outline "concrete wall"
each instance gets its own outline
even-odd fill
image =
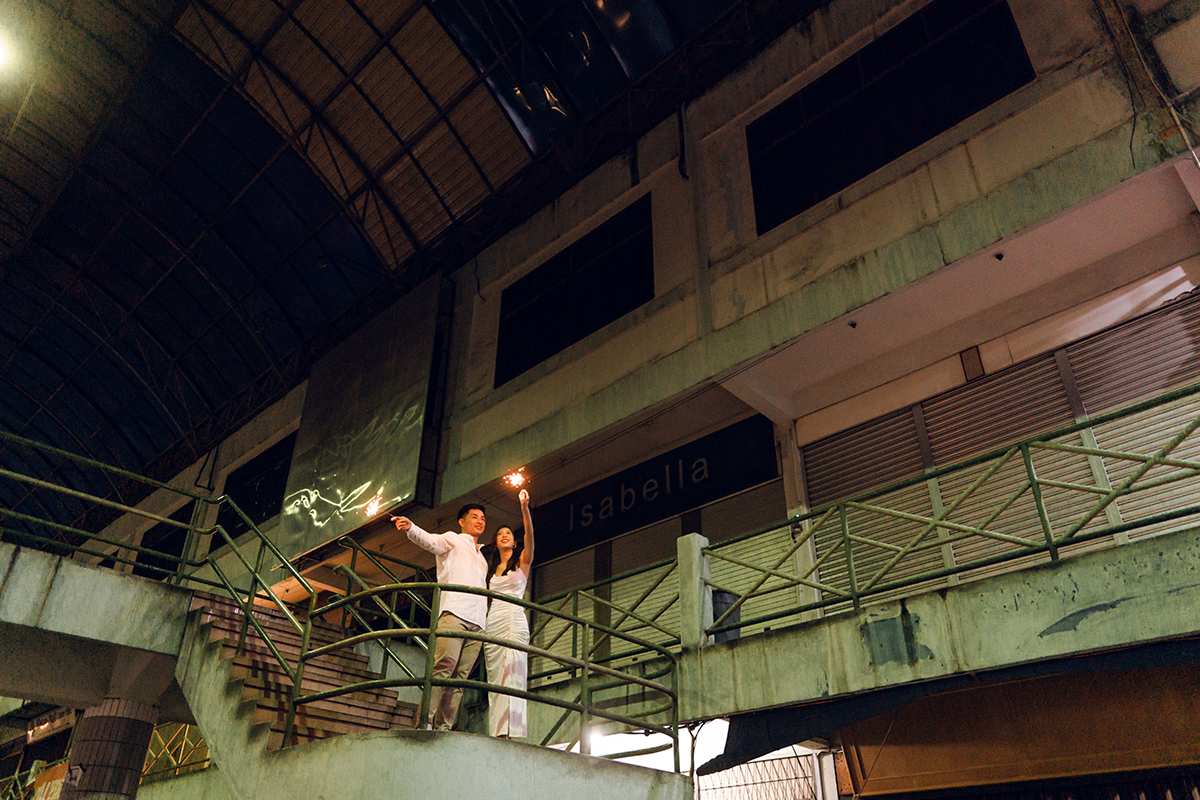
[[[448,500],[690,388],[714,379],[855,309],[923,279],[992,244],[1104,193],[1182,151],[1183,142],[1163,109],[1149,109],[1140,94],[1148,91],[1145,76],[1128,78],[1113,53],[1132,58],[1127,39],[1114,45],[1094,4],[1080,0],[1014,0],[1011,5],[1038,77],[1034,82],[764,236],[756,236],[744,126],[924,5],[923,1],[835,0],[686,108],[687,181],[678,172],[677,120],[669,120],[638,143],[638,176],[624,157],[613,160],[456,273],[458,366],[441,497]],[[492,388],[500,293],[507,286],[648,190],[654,197],[656,299],[497,390]],[[1196,23],[1189,17],[1164,27],[1157,39],[1166,53],[1171,36],[1186,38]],[[1198,58],[1177,45],[1180,82]],[[999,322],[984,339],[1008,333]]]
[[[225,440],[207,456],[176,475],[167,483],[190,493],[215,498],[222,496],[228,475],[281,440],[297,428],[306,395],[307,382],[297,387]],[[152,519],[135,514],[125,514],[104,528],[100,534],[109,539],[140,546],[144,534],[158,523]],[[216,536],[198,538],[195,544],[201,553],[211,552],[233,581],[244,581],[246,573],[223,540]],[[190,501],[190,497],[177,491],[158,489],[137,505],[140,510],[163,517],[168,517]],[[132,559],[136,552],[92,540],[86,544],[89,549]],[[261,524],[260,529],[272,542],[279,544],[279,517],[275,516]],[[215,526],[219,508],[212,504],[204,509],[200,522],[203,527]],[[75,555],[79,563],[96,564],[102,560],[96,556]],[[128,574],[133,566],[117,562],[112,569]],[[198,575],[208,580],[216,580],[212,569],[202,569]],[[251,532],[239,537],[239,543],[247,543],[255,538]]]
[[[804,623],[781,628],[727,642],[684,649],[679,658],[680,723],[685,723],[774,708],[801,705],[965,674],[980,673],[1032,663],[1128,648],[1200,633],[1200,581],[1200,528],[1153,537],[1117,548],[1071,556],[1060,561]],[[630,684],[594,697],[615,713],[634,716],[651,706],[641,688]],[[531,702],[529,712],[531,740],[540,741],[559,720],[561,710]],[[578,680],[564,680],[539,690],[548,696],[574,701],[579,695]],[[578,717],[571,717],[554,739],[568,742],[578,733]],[[642,676],[665,666],[659,658],[625,668]],[[694,604],[683,616],[697,616],[692,627],[701,631],[700,618],[707,612]],[[654,722],[669,724],[661,715]]]
[[[1074,556],[1064,560],[805,624],[684,653],[681,659],[681,720],[705,719],[747,711],[815,701],[916,682],[1125,647],[1194,634],[1200,630],[1200,581],[1200,531],[1190,530],[1145,540],[1117,548]]]

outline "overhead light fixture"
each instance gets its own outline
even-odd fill
[[[17,55],[16,51],[11,44],[6,33],[0,31],[0,68],[6,68],[13,64],[17,61]]]

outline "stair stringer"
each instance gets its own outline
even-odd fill
[[[254,800],[253,795],[244,794],[245,787],[254,786],[264,767],[268,754],[266,748],[270,730],[270,722],[254,722],[256,702],[242,698],[242,680],[231,680],[233,658],[222,656],[222,642],[211,638],[212,623],[202,620],[204,611],[200,607],[189,614],[176,667],[176,677],[209,750],[212,761],[218,768],[234,800]]]

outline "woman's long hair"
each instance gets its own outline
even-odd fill
[[[502,526],[497,532],[507,527],[513,533],[514,541],[514,546],[508,562],[505,566],[502,575],[506,574],[518,568],[520,564],[520,558],[524,545],[523,536],[518,536],[517,531],[508,526]],[[501,562],[501,553],[493,542],[481,548],[481,553],[486,557],[488,565],[488,582],[494,577],[497,569]]]

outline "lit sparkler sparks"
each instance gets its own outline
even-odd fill
[[[526,483],[527,479],[523,474],[524,466],[507,475],[501,480],[505,483],[513,488],[520,488]]]
[[[378,511],[382,499],[381,495],[378,494],[368,502],[366,506],[366,515],[369,517],[374,517]]]

